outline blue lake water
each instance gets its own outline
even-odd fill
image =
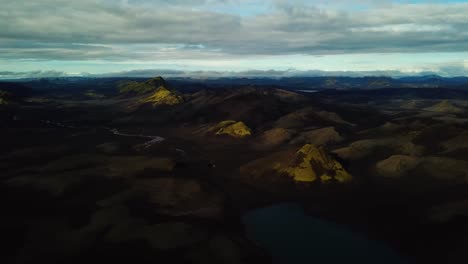
[[[294,264],[298,263],[329,264],[339,263],[380,264],[408,263],[382,242],[369,239],[362,235],[339,225],[305,215],[303,210],[299,205],[286,203],[251,211],[243,216],[243,221],[246,227],[247,235],[260,246],[269,251],[273,259],[273,263],[281,263]]]

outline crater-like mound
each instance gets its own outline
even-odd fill
[[[468,149],[468,132],[463,132],[456,136],[445,141],[441,143],[441,145],[445,150],[447,152],[455,151],[461,149]]]
[[[346,121],[341,118],[337,113],[320,110],[312,107],[306,107],[295,111],[291,112],[279,118],[275,123],[275,127],[290,128],[302,128],[312,126],[339,125],[345,125],[354,126],[354,124]]]
[[[409,156],[403,155],[394,155],[386,159],[381,161],[376,164],[376,170],[379,175],[386,177],[391,177],[395,178],[400,177],[406,175],[409,171],[413,169],[419,164],[420,160],[416,157]]]
[[[279,118],[275,123],[275,127],[288,128],[292,129],[297,128],[302,128],[315,123],[317,122],[317,119],[315,113],[315,109],[309,107],[307,108],[301,109],[287,114]]]
[[[295,132],[296,131],[287,129],[281,128],[274,128],[264,132],[260,137],[259,140],[258,145],[266,147],[271,147],[280,145],[285,143],[289,141],[295,133]]]
[[[327,127],[309,131],[300,133],[298,137],[291,141],[291,143],[296,144],[300,144],[309,143],[313,144],[317,146],[322,146],[334,143],[341,142],[343,138],[335,129],[334,127]]]
[[[226,120],[219,123],[215,126],[209,129],[210,132],[214,132],[215,135],[226,135],[237,138],[242,138],[253,135],[251,129],[242,122],[243,121]]]
[[[427,177],[432,179],[445,180],[456,180],[462,183],[466,183],[468,180],[468,162],[451,158],[438,156],[420,157],[416,157],[401,155],[394,155],[376,164],[376,171],[378,175],[386,177],[398,178],[405,177],[412,177],[416,176],[423,177]]]
[[[342,159],[352,161],[364,159],[369,157],[377,151],[385,149],[387,151],[394,154],[399,154],[413,156],[419,156],[423,154],[425,150],[424,146],[419,145],[414,143],[411,136],[401,136],[397,137],[391,137],[372,139],[365,139],[356,141],[352,143],[347,147],[342,148],[332,151]]]
[[[443,100],[443,101],[425,109],[425,110],[434,112],[449,113],[460,113],[464,111],[460,108],[456,106],[447,100]]]
[[[419,170],[422,175],[426,175],[436,179],[443,180],[453,180],[457,181],[461,183],[468,183],[468,163],[466,160],[462,160],[444,157],[436,156],[432,156],[423,158],[419,165],[417,169]]]

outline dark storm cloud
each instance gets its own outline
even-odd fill
[[[61,0],[22,1],[0,0],[0,58],[7,59],[98,60],[152,60],[188,57],[195,59],[210,54],[214,56],[235,56],[302,54],[378,53],[391,52],[439,52],[468,51],[468,4],[443,5],[439,4],[392,4],[387,1],[380,1],[371,5],[369,1],[358,1],[369,6],[363,9],[348,8],[357,1],[338,1],[344,8],[325,8],[320,5],[327,1],[272,1],[269,9],[254,15],[247,15],[211,10],[209,6],[229,5],[246,6],[254,2],[250,0],[212,0],[170,1],[128,0],[124,1],[94,0],[69,1]],[[141,51],[139,45],[146,45]]]

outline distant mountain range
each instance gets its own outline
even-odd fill
[[[385,88],[419,88],[424,87],[428,88],[435,87],[452,87],[463,88],[468,87],[468,77],[443,77],[436,75],[419,76],[403,77],[398,78],[394,77],[376,77],[372,76],[366,77],[283,77],[279,78],[271,77],[230,77],[208,78],[176,77],[165,78],[174,83],[190,83],[195,85],[224,86],[244,86],[248,85],[275,86],[280,86],[284,88],[307,89],[335,89],[358,88],[364,89]],[[35,78],[15,79],[14,81],[28,84],[34,87],[49,88],[66,83],[73,86],[89,82],[93,82],[93,84],[106,85],[125,80],[142,81],[149,79],[144,77],[57,77],[55,78]]]
[[[177,78],[172,79],[174,83],[181,82],[200,83],[212,86],[243,86],[247,85],[262,86],[278,86],[285,89],[305,90],[316,89],[347,89],[351,88],[368,89],[395,88],[442,88],[446,87],[455,88],[468,88],[468,77],[457,77],[447,78],[433,75],[421,76],[396,78],[388,77],[295,77],[273,78],[225,78],[207,79]]]

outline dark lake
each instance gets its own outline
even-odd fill
[[[273,259],[273,263],[286,263],[290,264],[303,263],[328,264],[357,263],[361,264],[368,263],[372,264],[409,263],[382,242],[369,239],[340,225],[305,215],[303,210],[299,205],[286,203],[254,210],[244,215],[243,219],[248,236],[260,246],[269,251]]]

